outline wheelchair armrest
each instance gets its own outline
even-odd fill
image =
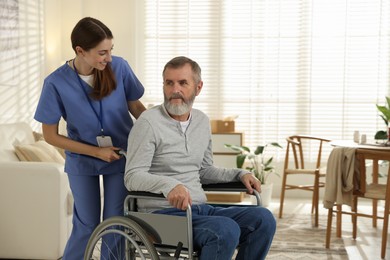
[[[159,194],[150,192],[142,191],[131,191],[127,194],[130,196],[134,198],[165,198],[163,194],[161,193]]]
[[[247,190],[245,186],[242,182],[229,182],[227,183],[204,184],[203,183],[202,187],[205,191],[228,192],[246,192]],[[125,205],[130,205],[130,203],[129,203],[131,199],[148,199],[152,198],[161,200],[165,200],[166,199],[163,194],[158,194],[149,192],[141,191],[131,191],[127,196],[124,203],[125,207],[127,206]],[[257,201],[257,205],[261,206],[262,202],[260,194],[256,191],[255,190],[253,196],[255,196]]]
[[[205,191],[222,191],[241,192],[246,192],[247,190],[245,186],[242,182],[230,182],[226,183],[222,183],[208,184],[203,184],[202,187]]]
[[[229,183],[224,183],[206,184],[202,185],[202,188],[206,191],[221,191],[242,192],[246,192],[247,190],[245,186],[242,182],[227,182]],[[129,197],[136,198],[165,198],[162,194],[153,193],[149,192],[141,191],[132,191],[127,194],[131,196]]]

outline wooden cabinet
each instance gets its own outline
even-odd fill
[[[214,165],[218,167],[229,168],[237,168],[236,164],[236,160],[237,152],[236,152],[229,148],[225,148],[224,145],[227,144],[237,145],[241,146],[243,142],[243,137],[242,133],[233,132],[231,133],[213,133],[212,135],[213,153]],[[206,192],[207,197],[208,201],[215,202],[241,202],[244,197],[244,193],[230,192]]]

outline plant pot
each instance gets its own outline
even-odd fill
[[[270,204],[272,197],[272,195],[273,183],[268,183],[266,184],[262,184],[261,186],[261,190],[262,206],[264,207],[268,207]]]

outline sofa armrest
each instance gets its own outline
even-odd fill
[[[2,214],[0,225],[0,258],[24,258],[33,255],[41,255],[43,259],[52,259],[53,256],[62,256],[63,251],[71,228],[69,209],[70,190],[67,176],[64,172],[64,166],[58,163],[38,162],[0,162],[0,206]],[[27,246],[30,252],[25,252],[19,248]],[[12,253],[12,255],[3,255],[8,252]],[[16,251],[20,255],[14,255]]]

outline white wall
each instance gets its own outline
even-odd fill
[[[136,0],[113,0],[108,2],[104,0],[86,0],[82,1],[76,0],[50,0],[45,3],[46,49],[47,55],[46,74],[48,74],[65,61],[74,58],[74,53],[71,47],[70,36],[72,30],[75,24],[83,17],[90,16],[99,19],[109,27],[113,33],[114,37],[114,49],[113,54],[124,57],[135,70],[136,36],[135,30],[136,26],[136,17],[131,15],[130,10],[136,8]]]

